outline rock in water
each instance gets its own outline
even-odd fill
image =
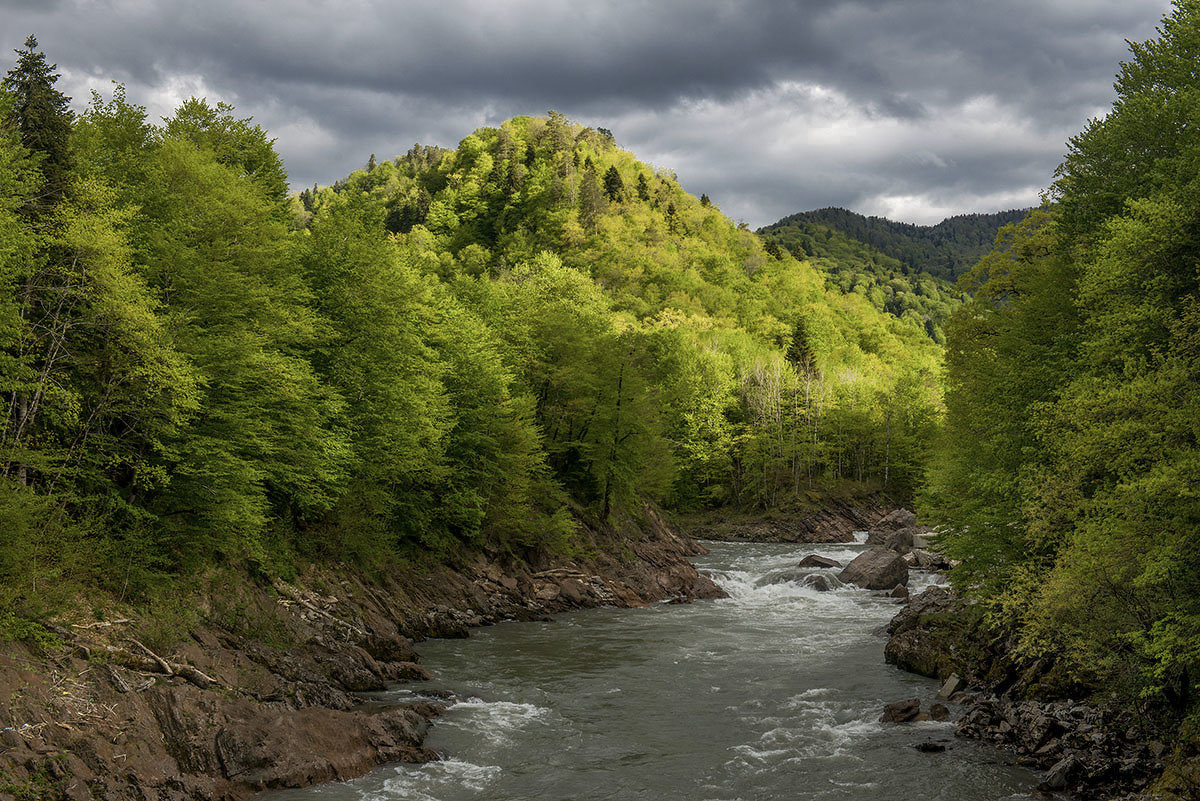
[[[949,709],[944,705],[935,703],[930,708],[929,715],[931,720],[938,721],[946,721],[949,717]]]
[[[886,704],[879,722],[907,722],[916,720],[920,714],[920,700],[915,698]]]
[[[833,586],[830,581],[829,577],[819,574],[813,574],[805,577],[801,584],[812,589],[823,592],[833,589]]]
[[[914,528],[903,528],[895,530],[873,530],[869,532],[867,540],[868,545],[890,549],[898,553],[905,554],[912,550]]]
[[[909,597],[909,590],[902,584],[897,584],[889,594],[891,598],[906,599]]]
[[[879,520],[872,529],[879,530],[895,530],[912,527],[916,525],[916,515],[912,512],[906,509],[901,508],[893,511]]]
[[[898,585],[906,585],[908,581],[908,567],[901,556],[893,551],[882,548],[872,548],[862,553],[849,563],[838,577],[843,582],[855,584],[866,589],[889,590]]]
[[[913,747],[917,750],[924,753],[940,753],[946,751],[946,746],[942,744],[929,741],[920,743]]]
[[[797,566],[802,567],[835,568],[841,568],[843,565],[836,560],[818,555],[814,554],[810,554],[800,561]]]
[[[937,553],[921,549],[914,548],[911,553],[915,560],[918,567],[928,570],[944,570],[949,569],[950,565],[949,560],[942,555]]]

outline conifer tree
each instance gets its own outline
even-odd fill
[[[603,181],[604,191],[609,200],[616,202],[621,199],[624,189],[623,181],[615,165],[609,167],[605,173]]]
[[[23,49],[17,49],[17,63],[7,73],[0,86],[13,97],[12,115],[20,132],[21,144],[31,152],[42,155],[40,167],[44,179],[43,202],[52,202],[61,196],[66,186],[71,165],[70,145],[69,141],[73,116],[68,106],[70,99],[55,87],[59,74],[55,72],[56,65],[48,64],[44,54],[38,50],[38,41],[31,34],[25,41]]]
[[[648,184],[644,173],[639,172],[637,182],[636,190],[639,200],[646,201],[650,201],[650,194]]]

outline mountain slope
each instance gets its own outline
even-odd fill
[[[879,217],[869,217],[841,208],[826,208],[788,216],[759,230],[761,234],[773,236],[790,249],[799,248],[808,256],[828,256],[823,242],[822,227],[844,234],[898,261],[910,271],[924,272],[950,282],[955,281],[990,250],[1001,227],[1022,220],[1030,210],[1012,210],[989,214],[969,214],[950,217],[933,226],[923,226],[893,221]]]

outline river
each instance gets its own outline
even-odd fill
[[[729,599],[638,609],[595,609],[564,614],[547,623],[507,623],[474,631],[470,639],[428,641],[418,646],[423,662],[438,677],[432,685],[468,696],[437,721],[427,744],[446,754],[446,760],[425,765],[388,765],[354,781],[270,794],[271,801],[515,801],[550,800],[763,801],[770,799],[885,799],[889,801],[986,801],[1028,797],[1038,778],[1027,770],[1006,766],[1001,752],[954,738],[950,723],[880,724],[878,720],[883,704],[917,695],[926,709],[938,690],[936,682],[899,671],[882,661],[883,639],[874,633],[896,612],[895,602],[849,586],[822,593],[794,583],[765,584],[764,579],[813,552],[847,562],[862,545],[712,544],[710,554],[694,561],[728,591]],[[947,746],[944,753],[924,753],[913,746],[930,741]],[[913,572],[911,588],[919,592],[933,577]],[[408,688],[380,695],[399,700],[411,696]]]

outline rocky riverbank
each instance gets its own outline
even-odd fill
[[[887,626],[886,660],[905,670],[946,681],[942,695],[958,709],[957,735],[990,742],[1012,749],[1016,763],[1044,771],[1042,789],[1055,791],[1066,790],[1084,798],[1112,798],[1145,790],[1163,771],[1168,749],[1158,733],[1148,729],[1146,721],[1090,701],[1085,689],[1065,683],[1053,665],[1044,660],[1023,660],[1015,656],[1002,637],[997,637],[985,628],[978,610],[947,587],[934,586],[913,598]]]
[[[658,601],[721,597],[723,591],[693,568],[687,558],[704,552],[700,545],[676,531],[649,506],[618,529],[586,524],[581,556],[474,554],[455,567],[408,565],[379,580],[317,567],[291,582],[256,583],[244,577],[215,576],[191,599],[198,609],[184,636],[163,644],[147,637],[155,621],[134,618],[55,622],[37,645],[9,645],[0,652],[0,799],[243,799],[262,789],[301,786],[360,775],[381,762],[436,759],[423,743],[429,720],[443,710],[435,697],[403,707],[379,705],[366,694],[396,681],[427,678],[413,650],[412,641],[431,636],[465,636],[469,627],[599,605],[636,606]]]
[[[853,541],[853,532],[870,529],[895,508],[883,496],[876,494],[847,499],[824,501],[807,508],[779,509],[766,512],[724,510],[682,519],[679,526],[686,534],[697,539],[735,542],[800,543],[835,543]]]

